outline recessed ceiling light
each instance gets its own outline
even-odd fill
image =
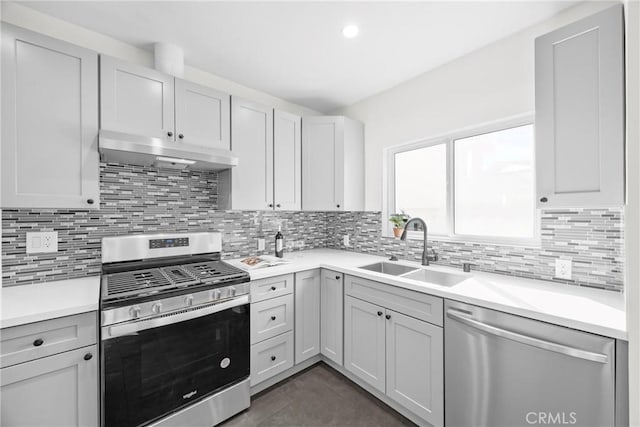
[[[353,38],[357,36],[359,32],[359,29],[357,25],[355,25],[351,24],[346,26],[342,29],[342,33],[344,37],[349,38]]]

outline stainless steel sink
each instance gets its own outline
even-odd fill
[[[453,286],[467,279],[468,276],[443,272],[424,269],[418,269],[418,270],[401,275],[404,278],[435,284],[442,286]]]
[[[408,266],[387,262],[378,262],[370,265],[359,267],[359,268],[390,275],[398,276],[414,271],[419,270],[415,267]]]

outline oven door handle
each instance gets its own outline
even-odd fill
[[[126,335],[131,335],[143,330],[159,327],[197,318],[229,309],[249,303],[249,295],[243,295],[243,296],[227,301],[212,305],[205,306],[201,308],[196,307],[172,313],[168,313],[158,316],[150,318],[122,324],[105,327],[103,329],[102,340],[105,340]]]

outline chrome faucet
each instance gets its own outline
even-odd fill
[[[422,227],[423,231],[423,246],[422,261],[422,265],[429,266],[430,261],[437,262],[439,258],[438,255],[434,249],[428,249],[428,237],[427,224],[420,218],[416,217],[411,219],[405,223],[404,230],[401,236],[401,240],[405,241],[407,236],[407,232],[409,225],[415,222],[419,223]]]

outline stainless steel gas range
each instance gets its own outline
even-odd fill
[[[101,341],[102,425],[110,427],[144,426],[212,426],[249,407],[250,338],[249,303],[249,274],[220,260],[221,238],[220,233],[189,233],[185,234],[136,235],[104,238],[102,243],[101,310]]]

